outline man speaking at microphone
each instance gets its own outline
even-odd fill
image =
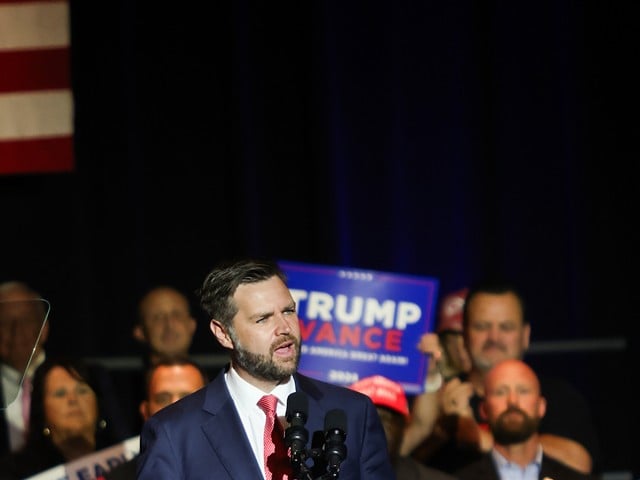
[[[284,274],[274,263],[249,260],[218,266],[208,274],[199,291],[201,305],[210,317],[210,328],[219,343],[230,351],[230,363],[203,389],[165,408],[146,421],[141,436],[141,449],[138,466],[138,480],[177,479],[253,480],[263,478],[267,480],[337,478],[345,480],[392,480],[396,478],[387,454],[386,437],[375,407],[367,396],[346,388],[315,380],[297,373],[300,356],[301,336],[296,306],[287,286]],[[287,400],[294,391],[306,395],[304,415],[296,415],[297,428],[311,432],[314,439],[323,434],[324,446],[315,445],[314,452],[325,452],[306,476],[299,478],[300,469],[291,461],[285,440]],[[297,454],[303,446],[296,442]],[[324,474],[317,469],[326,467]]]

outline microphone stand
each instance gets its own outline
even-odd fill
[[[314,467],[317,460],[324,460],[324,448],[314,448],[310,449],[305,449],[294,452],[296,453],[290,458],[294,474],[293,478],[297,480],[328,480],[337,479],[339,476],[339,468],[332,468],[328,471],[320,476],[315,478],[312,476],[312,472],[306,462],[309,458],[314,461]]]
[[[291,462],[294,474],[294,479],[303,480],[314,480],[312,476],[309,468],[306,463],[308,457],[309,451],[305,449],[305,450],[296,451],[291,458]]]

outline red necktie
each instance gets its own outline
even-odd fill
[[[284,441],[282,428],[276,414],[277,397],[270,395],[266,395],[259,400],[258,405],[266,414],[266,419],[264,433],[264,457],[265,475],[267,480],[284,480],[288,479],[291,468],[289,457]]]

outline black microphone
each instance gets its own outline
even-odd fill
[[[327,466],[328,472],[336,477],[340,469],[340,463],[347,457],[347,448],[345,444],[347,429],[347,424],[346,413],[341,409],[333,409],[326,413],[324,424],[325,434],[324,456],[327,462]]]
[[[306,447],[308,440],[308,431],[304,426],[308,417],[308,398],[303,392],[294,392],[289,395],[287,402],[286,419],[289,425],[285,431],[285,445],[291,449],[291,461],[294,466],[299,468],[306,458]]]

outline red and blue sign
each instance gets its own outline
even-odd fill
[[[278,264],[287,276],[289,288],[296,303],[301,328],[302,352],[299,371],[308,376],[335,384],[347,386],[367,376],[381,375],[400,383],[408,394],[422,393],[428,365],[426,356],[416,348],[422,334],[433,331],[435,311],[439,282],[433,278],[348,268],[315,265],[282,261]]]

